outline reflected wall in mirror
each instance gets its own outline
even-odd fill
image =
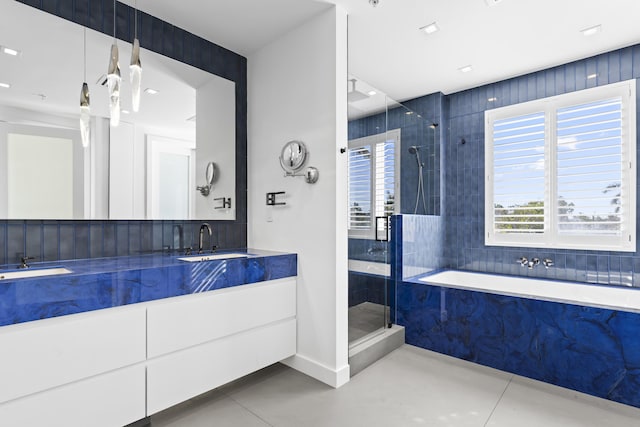
[[[118,39],[122,75],[121,98],[121,124],[117,127],[109,127],[109,102],[105,80],[112,37],[92,30],[86,30],[86,75],[91,97],[91,140],[88,148],[82,150],[79,127],[79,93],[84,77],[83,27],[15,1],[1,0],[0,5],[0,44],[20,51],[16,56],[0,54],[0,82],[11,85],[0,89],[0,218],[14,219],[235,219],[235,209],[215,209],[214,197],[235,197],[235,112],[235,83],[141,48],[143,70],[142,87],[156,90],[157,94],[143,93],[139,113],[133,113],[127,63],[131,53],[131,44]],[[202,172],[209,161],[215,161],[219,168],[220,178],[211,189],[211,196],[205,202],[196,188]],[[66,148],[54,149],[62,132],[68,142]],[[26,179],[34,175],[45,176],[39,181]],[[198,112],[206,111],[206,118],[198,121]],[[24,170],[41,171],[26,174]]]

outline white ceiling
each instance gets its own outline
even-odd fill
[[[401,101],[439,91],[450,93],[546,68],[640,42],[640,0],[502,0],[490,8],[484,0],[380,0],[375,8],[366,0],[207,0],[137,0],[140,9],[250,58],[251,53],[326,9],[328,1],[342,6],[349,14],[350,73]],[[580,29],[602,24],[602,32],[590,37],[582,36]],[[430,36],[417,29],[435,21],[441,30]],[[458,68],[472,64],[473,72],[461,73]],[[127,4],[133,5],[133,0],[125,0]]]

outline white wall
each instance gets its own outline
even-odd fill
[[[218,176],[208,197],[204,197],[194,187],[192,191],[196,200],[196,218],[203,218],[221,220],[234,220],[236,211],[235,188],[235,113],[236,109],[235,100],[235,83],[222,78],[215,78],[196,90],[196,109],[197,113],[196,124],[196,185],[201,186],[206,184],[205,173],[208,162],[214,162],[218,167]],[[215,209],[222,206],[222,200],[214,200],[215,198],[231,198],[231,209]]]
[[[134,210],[134,151],[136,147],[135,140],[134,125],[122,122],[116,127],[110,127],[109,176],[109,219],[116,220],[135,219]]]
[[[347,211],[346,154],[341,154],[339,148],[347,146],[347,64],[346,13],[333,5],[330,9],[266,46],[248,58],[248,247],[294,252],[298,254],[298,291],[297,295],[298,339],[297,355],[286,362],[291,366],[336,388],[349,381],[347,306]],[[309,165],[319,168],[320,178],[316,184],[306,184],[303,178],[284,177],[278,159],[282,146],[292,139],[303,140],[310,152]],[[286,206],[266,207],[265,193],[284,190]]]

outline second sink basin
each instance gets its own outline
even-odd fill
[[[199,262],[215,260],[237,258],[246,257],[250,254],[244,253],[222,253],[218,254],[200,255],[183,257],[177,258],[180,260],[190,262]]]
[[[0,280],[9,280],[25,278],[31,278],[45,276],[58,275],[71,273],[72,271],[64,267],[53,267],[49,268],[36,268],[30,269],[30,268],[18,270],[4,271],[0,271]]]

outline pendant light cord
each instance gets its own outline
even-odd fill
[[[83,27],[84,37],[84,58],[83,56],[84,62],[84,82],[86,82],[87,81],[86,76],[86,36],[86,27]]]
[[[137,38],[137,0],[134,0],[134,39]]]
[[[114,43],[116,43],[116,0],[114,0],[113,5],[113,29]]]

